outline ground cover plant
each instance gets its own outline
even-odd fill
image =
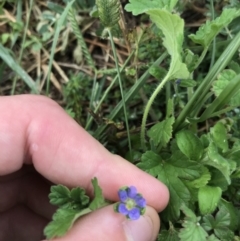
[[[25,93],[43,94],[57,100],[75,120],[111,151],[121,155],[141,169],[155,177],[168,186],[170,193],[170,201],[168,207],[160,215],[162,221],[158,241],[219,240],[240,240],[239,228],[240,206],[240,133],[239,129],[240,83],[240,1],[223,1],[131,0],[127,1],[109,0],[83,1],[85,0],[37,2],[29,0],[24,5],[22,1],[1,1],[0,6],[0,55],[1,95]],[[107,204],[96,179],[92,179],[95,196],[92,201],[79,186],[71,190],[61,185],[52,187],[49,197],[51,203],[60,206],[51,222],[45,229],[45,233],[48,238],[64,235],[77,219]],[[115,205],[115,210],[132,219],[144,213],[145,199],[132,187],[119,187],[120,202]],[[128,212],[131,207],[137,209],[137,214]],[[130,204],[124,202],[126,196],[132,200]]]

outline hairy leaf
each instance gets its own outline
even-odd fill
[[[196,216],[190,209],[185,206],[182,206],[181,209],[184,213],[186,216],[182,225],[183,225],[183,227],[180,231],[179,236],[181,241],[189,241],[198,240],[204,241],[208,240],[206,239],[208,235],[206,231],[202,228],[199,222],[201,218]]]
[[[94,188],[94,198],[92,202],[90,203],[89,207],[91,210],[95,210],[101,207],[102,207],[105,202],[105,200],[103,196],[102,191],[98,184],[97,178],[96,177],[92,180],[92,184]]]
[[[70,191],[66,186],[60,185],[53,185],[55,186],[51,186],[50,192],[51,191],[49,195],[50,203],[54,205],[60,206],[60,207],[64,205],[68,202],[69,202],[70,198]]]
[[[229,228],[233,231],[235,231],[238,227],[240,222],[239,220],[237,207],[234,206],[233,203],[227,201],[223,199],[221,199],[219,205],[220,211],[221,209],[224,210],[224,209],[229,213],[230,217],[230,221]]]
[[[159,29],[161,29],[164,35],[163,44],[166,48],[168,52],[171,56],[171,62],[169,72],[169,79],[177,78],[181,78],[185,79],[189,76],[189,72],[186,66],[187,65],[182,62],[181,52],[184,36],[183,34],[184,22],[177,14],[172,14],[165,10],[158,9],[154,10],[150,10],[146,13],[149,14],[151,19],[156,25]]]
[[[226,88],[230,81],[235,78],[237,74],[232,70],[230,69],[226,69],[228,70],[223,70],[220,74],[215,82],[213,82],[212,89],[212,90],[216,96],[219,96],[222,91]],[[229,102],[229,105],[232,106],[239,106],[240,104],[240,89],[236,94],[232,96]]]
[[[240,10],[236,10],[235,8],[230,8],[232,9],[224,9],[221,15],[217,18],[212,21],[208,21],[203,25],[200,27],[196,34],[193,34],[189,35],[189,39],[190,37],[192,41],[201,45],[205,48],[209,46],[211,42],[223,27],[228,25],[233,19],[239,16],[240,16]]]
[[[166,146],[172,136],[172,126],[174,122],[174,117],[170,117],[154,125],[148,132],[148,136],[152,139],[155,146],[161,145],[162,146]]]
[[[154,0],[150,1],[142,0],[129,0],[129,3],[125,6],[125,10],[129,12],[132,12],[133,15],[138,15],[146,12],[153,9],[160,9],[164,8],[168,10],[168,11],[172,11],[173,7],[174,8],[178,1],[176,0]]]
[[[213,230],[215,235],[222,240],[231,241],[233,240],[233,232],[230,231],[228,226],[230,225],[230,215],[226,209],[225,208],[221,208],[217,213],[215,217],[215,218],[211,215],[210,214],[204,217],[203,218],[203,225],[202,223],[203,228],[207,231],[209,231]]]
[[[202,165],[195,162],[191,161],[184,155],[179,151],[175,151],[168,161],[161,159],[163,158],[152,151],[147,151],[142,155],[141,162],[137,166],[157,178],[161,181],[166,184],[169,189],[171,198],[168,206],[163,213],[163,217],[169,220],[175,220],[179,217],[180,213],[180,208],[183,203],[188,204],[191,198],[190,192],[189,191],[183,180],[187,180],[191,181],[195,179],[200,177],[203,171]]]
[[[209,165],[214,167],[218,169],[224,176],[229,184],[231,183],[230,175],[236,168],[236,163],[230,160],[227,160],[222,156],[218,153],[218,150],[216,146],[212,141],[209,145],[208,150],[208,157],[210,158],[204,158],[204,161],[201,162],[205,164],[205,165]]]
[[[44,232],[44,233],[48,240],[56,237],[60,237],[64,235],[72,226],[76,219],[80,218],[79,217],[88,213],[92,210],[88,209],[85,209],[81,211],[77,210],[61,208],[59,208],[53,216],[53,221],[52,221],[45,227]]]
[[[66,186],[60,185],[54,185],[56,186],[51,186],[51,192],[49,195],[50,203],[54,205],[56,205],[60,207],[67,207],[77,209],[81,209],[86,207],[86,206],[89,202],[89,198],[86,194],[85,196],[85,190],[79,187],[74,188],[70,191]]]
[[[179,236],[178,238],[178,233],[174,228],[171,222],[170,221],[170,225],[169,230],[163,230],[159,232],[161,233],[159,233],[157,241],[180,241]]]
[[[194,188],[198,188],[197,189],[204,186],[208,183],[211,178],[211,175],[208,169],[203,167],[202,171],[203,169],[203,171],[200,177],[193,180],[194,181],[188,182],[188,184],[189,186]]]

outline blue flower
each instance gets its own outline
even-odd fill
[[[120,202],[116,203],[115,208],[114,206],[115,211],[124,215],[129,219],[132,220],[137,220],[140,216],[144,214],[146,207],[146,201],[142,196],[141,194],[137,193],[137,191],[136,187],[132,186],[128,187],[125,187],[121,188],[118,192],[118,197],[119,195]]]

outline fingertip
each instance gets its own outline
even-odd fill
[[[120,214],[113,211],[113,206],[111,205],[106,207],[102,208],[83,217],[78,221],[74,225],[70,231],[64,236],[60,238],[54,239],[54,241],[72,241],[79,240],[90,241],[94,240],[115,241],[144,241],[148,240],[155,241],[158,234],[160,226],[160,222],[159,217],[156,211],[152,207],[147,207],[144,216],[142,216],[137,220],[127,220],[126,217]]]

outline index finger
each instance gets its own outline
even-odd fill
[[[128,186],[132,185],[136,186],[138,190],[147,200],[148,204],[159,211],[166,207],[169,197],[169,193],[166,186],[153,177],[142,171],[135,166],[119,156],[112,154],[108,151],[73,120],[64,111],[57,103],[45,97],[29,95],[23,95],[11,97],[0,97],[0,144],[2,153],[0,157],[0,175],[8,174],[21,168],[24,163],[33,164],[37,171],[52,182],[65,185],[70,187],[81,186],[91,191],[91,178],[97,177],[105,197],[110,200],[117,200],[117,190],[122,186]]]

